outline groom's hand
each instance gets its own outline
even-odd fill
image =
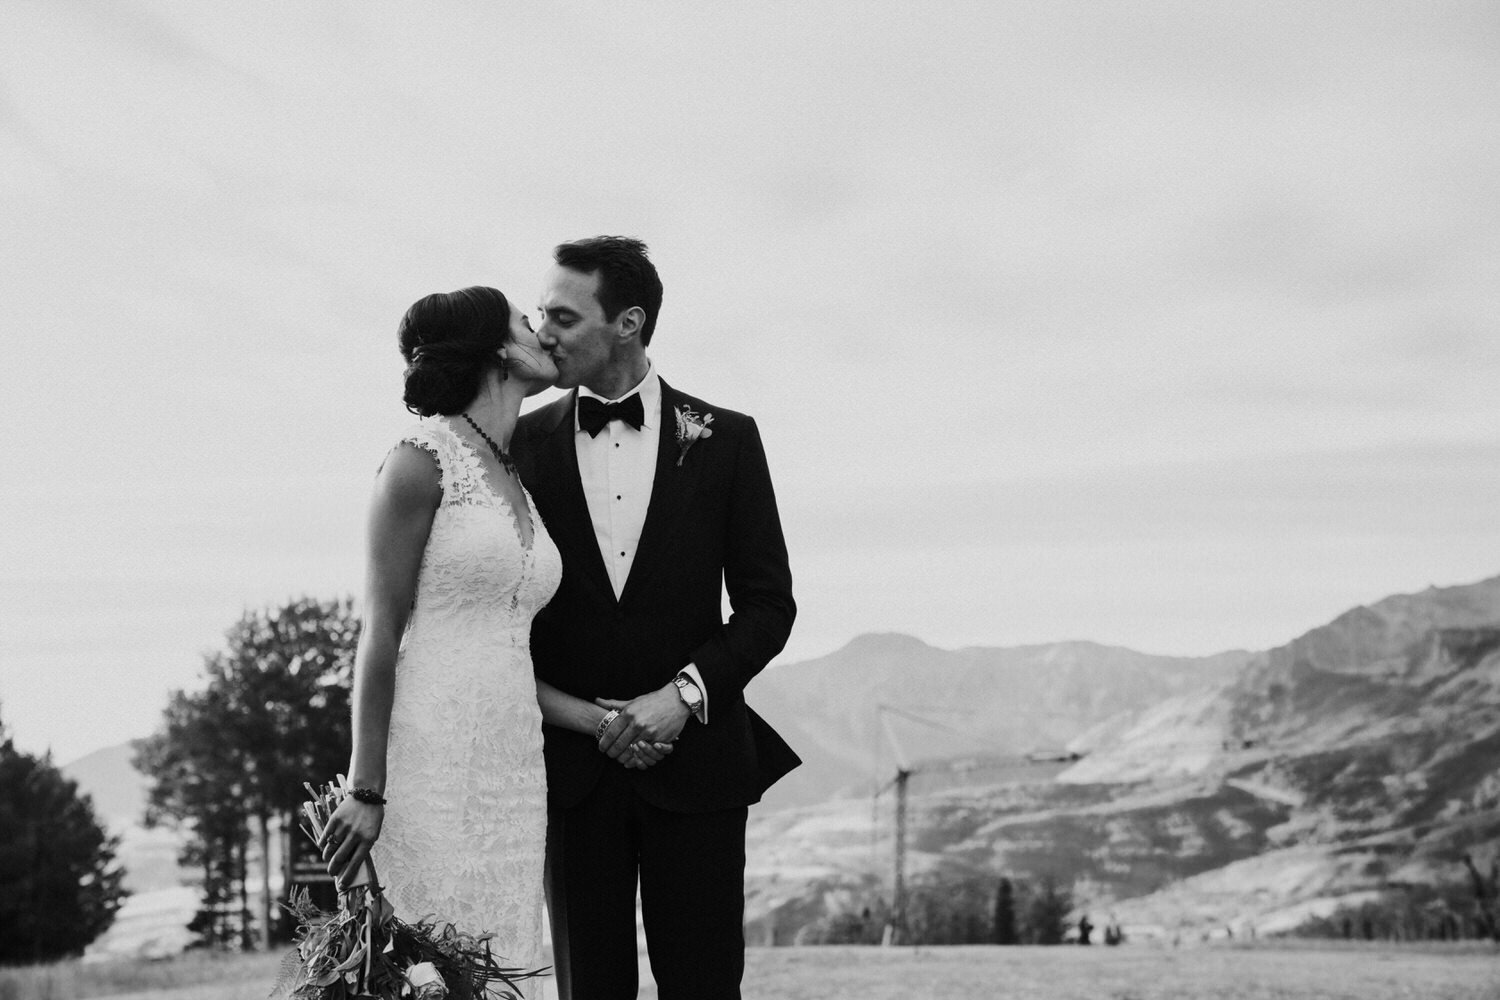
[[[600,749],[613,759],[618,760],[629,753],[636,742],[669,744],[679,736],[691,713],[678,693],[675,685],[669,683],[662,688],[628,701],[608,699],[596,699],[596,704],[607,709],[617,709],[621,714],[600,742]]]

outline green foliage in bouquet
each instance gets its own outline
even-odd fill
[[[544,971],[501,967],[490,950],[489,936],[466,933],[450,923],[428,918],[411,925],[399,919],[383,894],[370,861],[356,884],[341,887],[339,911],[330,914],[312,904],[305,889],[294,894],[287,908],[298,923],[297,946],[283,961],[282,972],[270,996],[276,1000],[520,1000],[515,985]],[[342,774],[336,783],[317,788],[306,785],[312,800],[304,804],[302,829],[316,844],[330,816],[349,790]]]

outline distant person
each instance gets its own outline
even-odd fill
[[[785,645],[795,614],[788,558],[765,454],[753,419],[687,395],[662,380],[647,354],[662,302],[662,284],[642,242],[631,238],[600,237],[559,245],[543,291],[538,335],[569,394],[522,418],[514,440],[521,473],[562,552],[563,576],[557,594],[536,619],[532,636],[538,678],[597,707],[578,724],[544,726],[552,817],[549,900],[560,991],[578,1000],[637,996],[636,893],[639,888],[647,946],[660,1000],[738,999],[744,963],[744,878],[747,807],[800,760],[779,736],[746,706],[743,689]],[[618,767],[655,743],[674,744],[675,752],[647,771]],[[725,590],[733,611],[726,623],[720,611]]]
[[[1080,917],[1078,925],[1078,944],[1086,946],[1091,944],[1091,934],[1094,927],[1086,914]]]
[[[489,933],[500,964],[533,969],[540,961],[546,821],[546,778],[542,755],[542,720],[590,732],[603,710],[536,681],[529,650],[531,621],[559,587],[563,562],[507,451],[523,400],[553,384],[558,372],[524,314],[493,288],[473,287],[423,298],[406,311],[397,338],[406,362],[404,403],[422,418],[397,443],[378,471],[368,523],[366,591],[355,668],[353,743],[349,775],[354,790],[330,818],[322,843],[330,873],[347,885],[371,854],[387,896],[407,921],[434,915],[468,933]],[[648,768],[671,751],[643,744],[627,766]]]

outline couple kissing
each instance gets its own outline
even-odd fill
[[[349,795],[332,816],[321,840],[330,872],[346,881],[368,856],[378,860],[392,903],[411,920],[433,914],[466,930],[492,933],[491,947],[512,964],[535,964],[540,955],[543,895],[550,915],[557,991],[572,1000],[635,998],[637,991],[636,888],[653,976],[662,1000],[739,997],[743,966],[745,831],[748,807],[800,760],[745,703],[743,688],[785,646],[795,615],[788,558],[764,449],[754,419],[687,395],[662,380],[648,356],[663,287],[642,241],[600,236],[557,246],[535,324],[495,289],[477,287],[422,298],[405,314],[399,329],[407,406],[422,418],[390,452],[377,475],[367,531],[367,578],[356,667]],[[522,416],[522,401],[555,385],[568,392]]]

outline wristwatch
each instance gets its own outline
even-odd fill
[[[690,677],[685,674],[678,674],[673,680],[680,696],[692,715],[697,716],[703,706],[703,697],[700,690]]]

